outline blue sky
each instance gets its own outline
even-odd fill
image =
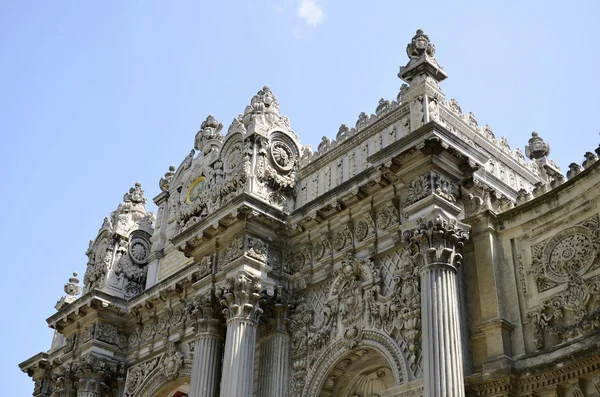
[[[6,395],[30,395],[34,384],[19,371],[16,364],[49,347],[52,333],[45,325],[72,271],[85,272],[87,241],[95,237],[104,217],[114,210],[129,187],[139,180],[150,200],[159,192],[158,181],[171,164],[178,165],[193,147],[194,135],[209,112],[226,126],[245,108],[254,93],[267,83],[279,99],[280,107],[305,144],[317,145],[323,135],[334,137],[341,122],[353,126],[360,111],[373,112],[380,98],[395,99],[401,82],[396,76],[399,66],[406,64],[405,46],[420,27],[436,45],[436,57],[450,77],[442,86],[448,98],[457,98],[464,112],[473,111],[480,125],[490,124],[497,137],[507,136],[512,147],[523,147],[534,129],[552,146],[551,156],[565,172],[569,163],[582,161],[584,152],[594,150],[600,141],[597,117],[600,106],[598,69],[599,5],[598,1],[521,1],[425,2],[329,0],[202,1],[4,1],[0,2],[0,168],[5,171],[0,229],[4,277],[0,280],[5,326],[0,330],[3,355],[0,371],[11,381],[3,385]]]

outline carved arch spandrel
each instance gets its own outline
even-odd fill
[[[388,336],[373,330],[363,330],[361,343],[353,349],[349,349],[343,340],[338,340],[332,344],[318,357],[312,369],[308,374],[306,378],[306,385],[301,395],[304,397],[309,397],[318,396],[319,391],[323,388],[327,376],[333,368],[352,352],[360,351],[361,349],[368,350],[373,350],[382,356],[387,362],[391,370],[395,386],[401,385],[407,381],[407,373],[406,360],[397,344]]]
[[[136,391],[132,394],[125,394],[126,396],[137,397],[164,397],[161,393],[166,392],[186,383],[190,382],[193,364],[191,360],[185,360],[178,374],[177,378],[173,379],[169,379],[164,373],[160,365],[151,372]]]

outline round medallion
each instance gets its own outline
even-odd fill
[[[334,235],[333,244],[334,249],[335,249],[339,251],[343,249],[345,247],[346,243],[346,237],[345,233],[341,232],[338,233]]]
[[[358,222],[355,231],[356,238],[360,241],[361,241],[366,238],[369,231],[369,227],[366,221],[362,221]]]
[[[285,143],[281,141],[272,142],[270,149],[270,153],[272,161],[276,168],[283,172],[290,171],[294,167],[295,157],[293,152],[291,148]]]
[[[129,246],[129,253],[132,260],[138,265],[144,264],[147,262],[147,258],[150,252],[150,246],[148,242],[144,239],[139,237],[133,238]]]
[[[385,229],[389,227],[391,223],[392,219],[391,215],[388,209],[387,208],[383,210],[377,215],[377,222],[379,227],[383,229]]]
[[[204,176],[200,176],[191,184],[186,197],[186,204],[190,204],[198,199],[203,191],[206,182],[206,178]]]
[[[241,165],[243,159],[242,157],[243,151],[243,147],[241,141],[232,145],[228,151],[225,157],[224,165],[223,165],[225,173],[230,173]]]
[[[316,259],[320,259],[324,256],[326,247],[324,243],[320,241],[315,244],[313,250],[313,255]]]
[[[591,267],[594,262],[596,255],[592,245],[592,240],[588,230],[583,227],[578,226],[566,230],[560,233],[550,240],[544,250],[544,262],[546,265],[546,274],[549,279],[556,282],[567,282],[572,275],[582,275]]]

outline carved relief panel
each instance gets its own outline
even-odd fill
[[[600,224],[598,214],[580,223],[565,229],[550,238],[535,244],[531,247],[531,261],[528,267],[523,270],[519,269],[522,291],[535,298],[539,303],[534,307],[528,309],[527,316],[531,325],[536,348],[541,349],[582,336],[600,327],[600,277],[597,270],[600,266]],[[523,261],[523,254],[519,252],[517,258]]]

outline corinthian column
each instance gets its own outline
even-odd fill
[[[258,279],[244,275],[240,275],[234,279],[228,279],[224,288],[217,293],[221,299],[221,304],[226,307],[225,312],[227,320],[227,328],[220,397],[251,397],[253,393],[254,361],[256,344],[257,318],[262,311],[259,307],[259,297],[260,284]]]
[[[421,297],[422,335],[424,374],[424,396],[433,397],[464,397],[464,388],[462,357],[462,342],[460,330],[457,285],[457,268],[462,257],[458,252],[467,238],[467,232],[459,229],[456,222],[448,221],[439,216],[432,221],[420,223],[416,230],[405,232],[405,236],[415,250],[419,252],[423,260],[421,271]]]
[[[260,347],[260,360],[258,382],[258,397],[286,397],[288,392],[291,361],[290,351],[291,345],[290,337],[286,329],[285,308],[281,302],[273,301],[269,305],[265,310],[265,316],[266,324],[264,329],[266,336],[261,340]]]
[[[194,345],[194,351],[193,366],[190,384],[190,397],[217,397],[219,390],[219,378],[221,366],[223,339],[220,328],[222,323],[218,315],[218,306],[212,290],[205,294],[197,296],[193,301],[189,307],[191,316],[195,321],[194,326],[196,333],[196,339]]]

